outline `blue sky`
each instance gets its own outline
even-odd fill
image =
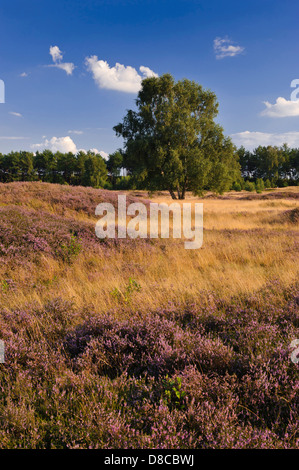
[[[43,148],[65,151],[96,149],[105,155],[122,146],[122,141],[115,136],[112,127],[121,121],[127,109],[133,108],[142,77],[157,74],[171,73],[176,80],[184,78],[192,79],[215,92],[218,98],[220,111],[217,120],[236,144],[252,148],[260,144],[280,144],[284,141],[299,148],[299,102],[295,94],[291,100],[291,82],[299,77],[299,39],[298,22],[299,4],[294,0],[203,1],[191,0],[142,0],[121,1],[79,0],[56,1],[36,0],[0,0],[0,78],[5,82],[5,103],[0,103],[0,152],[23,149],[34,151]]]

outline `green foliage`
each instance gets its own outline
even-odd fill
[[[138,111],[129,110],[122,123],[114,127],[116,134],[123,137],[125,142],[124,165],[130,173],[137,179],[140,186],[150,190],[167,189],[175,200],[175,190],[179,199],[184,199],[186,190],[190,190],[195,194],[200,194],[207,189],[217,192],[222,192],[230,188],[232,183],[240,174],[238,156],[234,151],[234,147],[230,139],[223,135],[223,129],[213,121],[218,111],[218,105],[215,94],[209,90],[205,90],[197,83],[185,79],[176,83],[171,75],[167,74],[162,76],[144,79],[136,102]]]
[[[272,186],[270,180],[267,178],[264,184],[265,185],[265,189],[270,189]]]
[[[134,185],[134,181],[132,177],[129,175],[125,176],[124,176],[117,178],[115,188],[118,190],[123,190],[136,189]]]
[[[62,243],[59,248],[58,252],[63,261],[68,262],[66,263],[71,263],[76,259],[80,252],[82,248],[81,242],[77,237],[75,234],[71,234],[69,243]]]
[[[120,175],[120,172],[123,166],[123,156],[120,150],[117,150],[117,151],[109,155],[109,157],[107,163],[106,163],[108,171],[110,176],[112,186],[115,190],[117,180]]]
[[[240,192],[241,190],[242,192],[242,187],[240,183],[238,182],[234,182],[232,188],[232,190]]]
[[[259,177],[256,181],[255,185],[256,187],[256,192],[258,193],[262,193],[262,190],[263,192],[265,188],[264,181],[260,178]]]
[[[182,381],[180,377],[171,378],[167,375],[162,381],[164,392],[164,403],[171,409],[175,408],[181,410],[185,410],[185,401],[186,393],[182,389]]]
[[[2,292],[6,292],[9,290],[9,286],[10,287],[8,282],[6,281],[8,280],[2,280],[0,286],[1,284],[1,288]]]
[[[33,181],[38,180],[46,182],[74,185],[90,186],[98,188],[102,187],[106,184],[107,176],[107,168],[103,157],[99,154],[89,151],[87,153],[80,151],[75,155],[70,152],[66,153],[56,152],[54,155],[49,149],[42,152],[33,153],[23,151],[17,152],[11,152],[6,155],[0,155],[0,182],[27,181]]]
[[[84,179],[83,177],[84,186],[89,186],[98,188],[104,186],[107,178],[107,170],[106,165],[102,157],[92,152],[88,152],[84,164]]]
[[[298,181],[299,171],[299,149],[292,149],[287,146],[287,144],[283,144],[281,147],[273,146],[259,146],[251,152],[244,149],[244,147],[240,147],[237,152],[238,153],[243,177],[256,180],[261,178],[264,181],[270,182],[270,186],[265,186],[268,188],[279,185],[283,186],[289,182],[295,183]]]
[[[128,284],[123,291],[117,288],[113,289],[111,293],[112,296],[119,301],[122,301],[126,303],[129,303],[134,292],[139,292],[141,289],[141,285],[135,280],[131,277],[130,276]]]
[[[281,188],[286,187],[290,186],[289,185],[289,184],[288,180],[282,179],[283,178],[278,178],[276,181],[276,186]]]
[[[245,184],[244,189],[247,191],[251,192],[255,191],[256,187],[255,188],[255,184],[254,182],[246,181]]]

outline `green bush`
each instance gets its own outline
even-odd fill
[[[80,252],[82,247],[81,243],[81,239],[80,241],[75,234],[71,234],[69,243],[64,243],[60,245],[60,248],[59,253],[62,260],[68,263],[71,263],[76,259]]]
[[[259,178],[256,181],[256,192],[258,193],[262,193],[263,190],[264,192],[265,187],[263,179]]]
[[[255,191],[256,187],[255,188],[255,184],[254,182],[246,181],[244,189],[247,191],[251,192]]]
[[[103,189],[112,190],[113,188],[113,186],[111,182],[110,181],[106,181],[103,187]]]
[[[265,189],[269,189],[273,186],[272,185],[269,179],[266,179],[265,184],[264,182]]]
[[[242,187],[240,183],[238,182],[234,182],[232,188],[234,191],[242,191]]]
[[[124,176],[117,178],[116,183],[116,189],[119,190],[125,190],[134,189],[132,185],[132,180],[131,176],[127,175],[129,176]]]
[[[127,303],[130,302],[133,292],[140,292],[141,288],[141,285],[135,280],[131,277],[130,276],[128,284],[123,291],[117,288],[113,289],[111,293],[112,297],[120,301],[123,301]]]
[[[281,188],[286,187],[290,186],[289,185],[289,184],[288,180],[280,178],[277,181],[277,187]]]

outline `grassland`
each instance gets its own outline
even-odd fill
[[[185,250],[181,240],[99,240],[94,235],[96,205],[102,201],[116,203],[117,193],[89,188],[62,186],[43,183],[12,183],[0,185],[0,336],[6,344],[6,363],[0,365],[0,446],[32,448],[141,448],[207,448],[298,447],[298,365],[290,361],[290,342],[299,337],[298,326],[299,293],[298,288],[299,188],[288,188],[256,194],[230,192],[219,197],[208,194],[200,201],[188,195],[187,202],[204,202],[204,242],[200,250]],[[172,202],[166,192],[152,195],[140,191],[127,193],[127,201]]]

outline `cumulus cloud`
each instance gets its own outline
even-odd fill
[[[280,146],[286,142],[290,147],[299,147],[299,132],[295,131],[294,132],[276,133],[269,133],[245,131],[238,133],[232,134],[231,137],[235,145],[239,146],[243,145],[246,149],[253,149],[259,146],[259,145],[264,146],[272,145],[273,146]]]
[[[214,50],[216,57],[216,59],[221,59],[227,57],[232,57],[236,56],[240,54],[244,51],[244,47],[239,46],[234,44],[229,38],[222,38],[218,37],[214,39]]]
[[[49,65],[49,67],[55,67],[64,70],[67,74],[68,75],[72,75],[74,68],[75,70],[75,65],[72,63],[62,62],[63,56],[62,52],[59,48],[58,46],[51,46],[49,50],[49,52],[51,56],[54,63],[54,64]]]
[[[79,151],[88,152],[83,148],[78,149],[75,143],[70,136],[58,137],[53,136],[50,140],[43,137],[44,141],[41,143],[31,145],[31,149],[40,150],[48,149],[54,152],[60,151],[58,152],[66,153],[70,152],[74,154],[78,153]],[[99,154],[105,158],[109,155],[102,150],[100,151],[94,147],[93,149],[89,149],[94,153]]]
[[[17,112],[9,112],[9,114],[17,117],[22,117],[22,114]]]
[[[288,100],[282,97],[278,97],[274,104],[267,102],[267,101],[263,103],[266,105],[266,109],[263,110],[261,114],[262,116],[273,117],[288,117],[299,116],[299,100],[296,101]]]
[[[50,140],[46,139],[41,143],[37,144],[33,144],[30,146],[34,149],[39,150],[48,149],[54,152],[61,151],[59,152],[65,153],[69,152],[76,153],[77,149],[76,145],[73,141],[69,136],[61,137],[57,137],[53,136]]]
[[[27,77],[29,74],[25,72],[22,73],[18,76],[23,77]]]
[[[145,78],[154,77],[158,77],[158,74],[157,74],[150,69],[149,67],[141,66],[140,65],[139,69],[143,76],[142,79]]]
[[[129,93],[136,93],[140,90],[142,79],[150,77],[157,77],[158,75],[149,68],[144,66],[139,67],[141,74],[141,76],[134,67],[123,65],[117,62],[114,67],[110,67],[106,61],[98,59],[96,55],[86,58],[85,62],[89,71],[91,72],[95,81],[99,88],[121,91]]]

